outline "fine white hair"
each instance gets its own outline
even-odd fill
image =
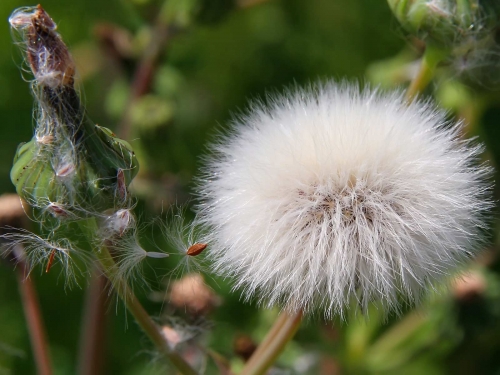
[[[445,114],[428,101],[407,102],[401,92],[386,93],[345,83],[327,82],[273,96],[265,103],[255,102],[248,113],[234,120],[231,134],[218,138],[211,146],[212,155],[206,159],[202,177],[198,181],[199,219],[211,232],[209,255],[218,274],[235,278],[235,287],[242,290],[245,300],[255,297],[266,306],[278,305],[291,311],[320,312],[328,318],[335,314],[343,316],[353,300],[365,310],[371,301],[380,301],[387,311],[400,309],[401,303],[417,303],[426,290],[458,267],[480,247],[487,209],[491,207],[489,175],[490,168],[478,162],[481,146],[461,138],[462,123],[448,121]]]

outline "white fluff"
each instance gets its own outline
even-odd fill
[[[215,156],[207,160],[203,176],[198,185],[200,219],[212,232],[209,254],[219,274],[233,277],[247,300],[257,295],[259,301],[267,306],[279,305],[289,310],[320,311],[327,317],[337,314],[343,315],[353,300],[366,310],[369,301],[380,301],[389,310],[398,308],[402,302],[416,303],[424,291],[472,255],[480,244],[479,233],[484,224],[484,215],[491,205],[488,177],[489,168],[476,162],[482,148],[460,139],[461,124],[447,122],[445,115],[430,103],[419,101],[408,104],[401,93],[383,93],[368,88],[363,90],[351,85],[330,82],[301,90],[293,90],[269,100],[267,104],[255,103],[248,114],[236,120],[231,134],[221,138],[211,146]]]

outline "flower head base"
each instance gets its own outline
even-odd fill
[[[368,89],[361,90],[347,84],[328,83],[273,98],[268,106],[256,103],[249,114],[236,121],[233,133],[211,147],[217,156],[207,163],[205,176],[200,181],[200,220],[208,226],[212,235],[209,254],[215,262],[215,270],[236,278],[236,286],[243,288],[247,300],[255,295],[267,306],[278,304],[290,310],[323,311],[326,316],[344,313],[353,299],[365,310],[370,301],[380,301],[390,309],[397,310],[401,301],[417,302],[426,288],[472,255],[478,244],[478,232],[483,226],[483,215],[491,205],[486,177],[490,169],[475,164],[480,148],[460,139],[460,125],[447,122],[444,114],[426,102],[405,103],[402,93],[384,94]]]

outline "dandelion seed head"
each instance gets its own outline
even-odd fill
[[[206,162],[204,175],[199,180],[199,219],[209,234],[210,249],[208,253],[218,273],[234,278],[236,288],[242,288],[245,300],[255,297],[266,306],[279,305],[289,310],[320,311],[327,317],[337,314],[343,316],[353,299],[365,312],[370,301],[381,301],[388,311],[398,309],[402,301],[416,304],[425,291],[471,256],[481,243],[479,233],[484,226],[484,217],[491,204],[487,179],[490,168],[476,164],[481,147],[460,138],[461,124],[447,122],[445,114],[428,102],[416,101],[408,104],[401,93],[385,94],[369,88],[360,89],[351,85],[330,82],[303,89],[290,90],[284,95],[271,97],[268,103],[254,103],[249,113],[234,121],[232,133],[211,145],[215,156]]]

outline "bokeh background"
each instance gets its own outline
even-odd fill
[[[188,219],[194,177],[208,141],[228,127],[231,116],[244,110],[249,101],[296,84],[302,85],[319,79],[356,80],[386,87],[404,85],[423,45],[402,32],[384,0],[260,0],[106,0],[46,0],[42,5],[58,24],[59,30],[73,54],[79,71],[79,84],[90,117],[95,122],[125,136],[137,152],[142,168],[131,189],[138,197],[137,213],[145,224],[164,214],[173,205],[186,205]],[[418,311],[404,311],[402,316],[385,318],[375,307],[366,323],[359,315],[350,317],[348,322],[323,322],[319,317],[306,321],[277,364],[277,368],[300,374],[500,374],[500,271],[495,233],[496,223],[493,219],[488,249],[471,265],[469,276],[450,283],[450,289],[429,298]],[[244,304],[228,282],[208,275],[204,279],[216,296],[216,306],[194,315],[174,306],[161,294],[183,273],[168,273],[175,264],[170,261],[145,271],[150,279],[163,274],[169,275],[152,285],[158,292],[136,289],[149,312],[163,324],[165,313],[174,314],[203,331],[197,342],[226,356],[237,370],[243,362],[244,351],[260,340],[279,312],[258,309],[254,304]],[[470,124],[466,131],[486,143],[485,159],[495,166],[500,157],[500,58],[497,66],[482,67],[466,79],[450,66],[442,67],[427,94],[435,96],[439,103],[450,111],[450,117],[464,117]],[[13,42],[7,19],[14,9],[28,4],[15,0],[1,0],[0,5],[0,124],[0,193],[15,192],[8,175],[17,145],[31,138],[33,127],[33,100],[29,88],[29,74],[21,73],[23,58]],[[88,281],[81,277],[79,287],[67,288],[56,264],[49,274],[38,268],[31,274],[38,292],[56,374],[77,374],[80,338],[85,328],[83,313]],[[105,334],[100,346],[103,362],[101,374],[146,374],[175,373],[157,361],[149,343],[115,297],[107,297]],[[36,372],[12,263],[0,261],[0,374],[32,374]],[[151,76],[131,103],[132,81],[138,65],[144,66],[145,56],[152,56]],[[159,231],[151,230],[154,241],[145,237],[144,241],[168,248]],[[219,373],[212,360],[206,359],[206,373]],[[174,14],[166,22],[161,14]]]

